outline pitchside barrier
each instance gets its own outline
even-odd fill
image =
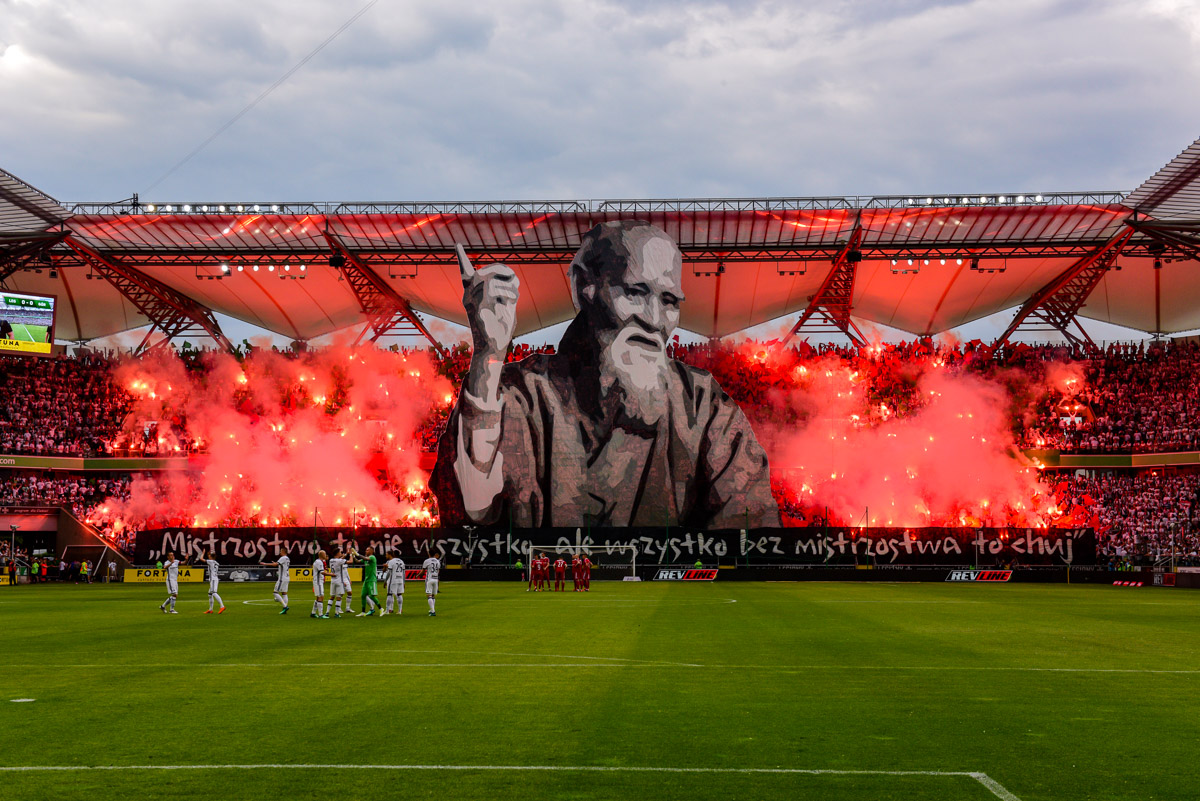
[[[1200,587],[1200,572],[1162,570],[1112,571],[1096,565],[1096,537],[1091,529],[966,528],[868,529],[838,527],[704,531],[685,528],[565,529],[478,529],[425,529],[383,528],[361,529],[179,529],[146,531],[136,534],[136,562],[153,565],[168,550],[195,560],[206,547],[214,551],[225,581],[276,581],[279,569],[260,565],[286,552],[294,564],[290,575],[299,584],[311,584],[311,562],[319,548],[331,552],[354,543],[360,553],[373,546],[379,560],[378,575],[382,579],[386,551],[396,551],[406,563],[406,580],[419,581],[425,577],[419,566],[430,553],[441,557],[449,580],[524,580],[531,555],[586,555],[592,563],[591,579],[599,581],[637,578],[643,581],[900,581],[1111,583],[1115,580],[1142,582],[1144,586]],[[163,581],[162,572],[143,569],[126,572],[126,581]],[[192,565],[181,574],[181,581],[203,581],[203,570]],[[361,582],[361,564],[350,568],[352,584]]]
[[[988,568],[953,566],[878,566],[764,565],[743,567],[714,564],[699,568],[694,565],[637,566],[636,575],[640,581],[664,581],[702,583],[740,581],[801,581],[938,582],[991,584],[1012,583],[1058,583],[1111,585],[1120,581],[1126,586],[1200,588],[1200,573],[1174,572],[1165,569],[1114,571],[1101,566]],[[526,581],[526,571],[515,567],[480,565],[465,566],[453,563],[444,565],[443,581]],[[277,568],[254,566],[221,567],[220,575],[222,582],[275,582],[278,574]],[[604,565],[593,565],[591,581],[621,581],[630,578],[629,564]],[[127,581],[163,582],[163,572],[150,569],[126,571]],[[311,586],[311,574],[307,568],[292,568],[293,590]],[[423,590],[424,570],[408,568],[405,580],[417,583],[417,592]],[[179,580],[197,582],[202,580],[203,568],[190,568],[191,577]],[[566,579],[569,590],[572,582],[569,570]],[[135,573],[143,574],[141,578],[128,578]],[[356,590],[359,580],[352,577]]]
[[[585,529],[575,528],[521,529],[479,527],[419,529],[400,528],[192,529],[148,530],[136,534],[134,562],[152,565],[170,550],[190,561],[210,547],[221,565],[252,567],[286,552],[295,564],[309,564],[320,548],[329,553],[353,543],[360,553],[373,546],[382,564],[385,551],[396,551],[408,565],[418,565],[430,554],[440,555],[446,563],[475,567],[510,567],[529,563],[531,555],[586,554],[594,564],[630,567],[635,557],[638,570],[674,565],[717,564],[745,568],[776,565],[836,567],[883,566],[957,566],[1002,567],[1015,563],[1044,566],[1090,565],[1096,562],[1096,538],[1092,529],[987,528],[866,528],[836,527],[705,530],[683,527]]]
[[[163,569],[149,567],[145,568],[125,569],[123,582],[146,583],[165,583],[167,571]],[[181,567],[178,572],[178,579],[179,583],[192,582],[201,582],[205,580],[205,572],[203,567]]]

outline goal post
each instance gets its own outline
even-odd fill
[[[531,548],[526,566],[526,582],[528,583],[530,566],[534,558],[544,553],[551,561],[551,581],[553,581],[554,561],[561,557],[568,561],[567,579],[571,580],[570,563],[574,556],[586,557],[592,562],[592,578],[601,580],[605,578],[634,581],[638,580],[637,570],[638,546],[630,544],[619,545],[573,544],[564,543]]]

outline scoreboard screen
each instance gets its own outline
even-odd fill
[[[56,298],[52,296],[18,293],[0,289],[0,353],[35,355],[50,355],[54,339],[54,329],[56,306]]]

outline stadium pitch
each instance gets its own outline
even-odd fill
[[[42,343],[47,342],[47,326],[35,325],[17,323],[12,326],[13,330],[12,337],[19,340]]]
[[[28,586],[0,588],[0,796],[7,798],[354,798],[376,795],[422,798],[889,799],[1162,799],[1195,797],[1194,758],[1200,735],[1200,595],[1180,590],[1047,585],[594,583],[591,593],[532,594],[511,583],[454,583],[451,571],[430,619],[419,583],[410,584],[404,617],[310,619],[307,588],[294,581],[291,614],[280,616],[267,584],[222,583],[226,614],[208,616],[205,584],[182,584],[178,616],[157,610],[165,594],[160,585]]]

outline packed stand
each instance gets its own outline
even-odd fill
[[[1161,469],[1137,471],[1081,471],[1044,475],[1044,481],[1051,486],[1061,508],[1067,512],[1069,524],[1090,525],[1096,529],[1101,553],[1115,566],[1125,563],[1143,565],[1161,563],[1174,559],[1177,564],[1200,565],[1200,520],[1196,514],[1200,504],[1200,472],[1167,472]]]
[[[1186,342],[1166,344],[1111,345],[1099,356],[1082,355],[1079,360],[1084,367],[1083,386],[1076,397],[1039,410],[1038,420],[1029,426],[1025,442],[1035,444],[1040,434],[1046,446],[1065,451],[1092,453],[1128,453],[1192,451],[1200,448],[1200,344]]]
[[[112,382],[111,371],[116,359],[102,354],[89,354],[74,358],[40,359],[8,355],[0,356],[0,394],[6,399],[0,407],[0,453],[51,456],[99,456],[111,453],[111,440],[120,428],[129,408],[130,397]]]
[[[829,358],[863,375],[873,399],[898,416],[917,410],[923,401],[916,389],[916,376],[931,367],[986,376],[1006,384],[1013,396],[1012,425],[1015,441],[1023,448],[1099,453],[1200,450],[1200,343],[1113,344],[1094,357],[1074,346],[1011,344],[994,353],[980,343],[952,344],[923,339],[908,342],[857,347],[799,342],[782,348],[773,342],[671,343],[670,357],[710,372],[756,423],[799,423],[803,419],[773,402],[779,392],[795,387],[794,370]],[[0,453],[67,456],[167,456],[205,450],[188,435],[186,420],[175,417],[127,424],[131,396],[110,377],[122,358],[109,354],[91,353],[70,358],[40,359],[0,356],[0,387],[7,400],[0,412]],[[470,366],[471,348],[461,343],[439,355],[429,349],[438,373],[457,388]],[[414,433],[422,450],[433,453],[444,430],[450,404],[432,409]],[[203,350],[185,349],[179,354],[188,370],[204,372]],[[1068,364],[1079,374],[1074,386],[1047,381],[1055,369]],[[508,361],[518,361],[536,353],[553,353],[553,348],[521,345],[511,348]]]

